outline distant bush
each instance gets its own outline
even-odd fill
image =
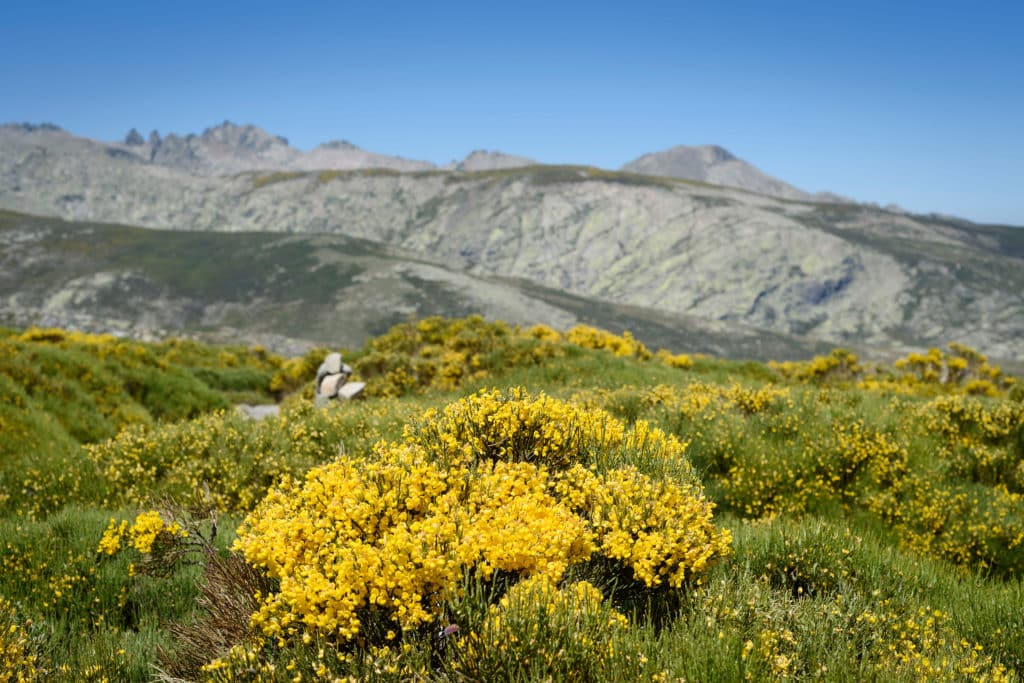
[[[469,381],[482,380],[492,372],[522,365],[536,364],[559,353],[552,344],[519,336],[512,328],[501,322],[488,322],[477,315],[457,320],[446,320],[436,317],[396,326],[384,335],[368,342],[365,349],[353,362],[358,378],[368,381],[367,394],[371,396],[399,396],[412,391],[425,389],[452,390]]]
[[[1013,388],[1015,380],[996,366],[990,365],[984,355],[963,344],[950,342],[947,354],[937,348],[930,349],[925,353],[913,352],[895,361],[890,369],[879,367],[870,369],[860,364],[856,355],[846,349],[835,349],[827,356],[820,356],[808,361],[768,362],[769,366],[787,380],[819,384],[855,384],[862,389],[892,393],[927,396],[942,393],[958,393],[996,397]]]
[[[157,344],[146,344],[117,338],[111,335],[97,335],[54,329],[31,328],[17,335],[0,339],[0,374],[13,380],[32,398],[36,406],[54,416],[71,436],[80,442],[94,442],[114,435],[125,426],[136,424],[150,425],[156,420],[182,420],[229,406],[231,392],[269,396],[271,377],[282,361],[260,349],[249,350],[236,347],[212,347],[185,340],[171,340]]]
[[[839,381],[850,382],[862,376],[864,370],[855,354],[845,349],[835,349],[827,356],[818,356],[810,361],[787,361],[781,362],[771,361],[767,364],[786,379],[805,382]]]

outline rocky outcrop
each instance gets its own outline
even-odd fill
[[[462,161],[455,165],[455,170],[470,172],[506,169],[537,165],[537,162],[529,158],[507,154],[498,151],[474,150]]]
[[[145,140],[139,132],[133,127],[125,136],[124,144],[130,146],[139,146],[145,144]]]

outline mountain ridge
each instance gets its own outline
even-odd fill
[[[251,171],[276,171],[353,170],[377,168],[406,172],[433,170],[453,170],[470,172],[514,168],[541,164],[530,158],[493,150],[474,149],[465,158],[444,165],[364,150],[348,140],[330,140],[306,152],[292,147],[286,137],[272,134],[252,124],[240,125],[226,120],[199,133],[161,135],[154,129],[145,139],[136,128],[131,128],[122,141],[107,142],[83,138],[117,151],[127,153],[154,164],[198,175],[228,175]],[[853,201],[831,192],[808,193],[770,176],[718,145],[678,146],[646,154],[622,166],[621,171],[707,182],[789,199],[809,201],[848,202]],[[17,130],[30,133],[38,131],[57,131],[76,137],[53,124],[24,124],[0,124],[0,129]]]
[[[751,326],[781,334],[811,336],[834,343],[924,347],[959,340],[1001,358],[1024,355],[1024,268],[1021,234],[1012,229],[883,210],[866,205],[788,200],[703,182],[575,166],[524,166],[483,171],[370,169],[251,172],[216,177],[152,164],[120,149],[53,130],[30,131],[0,130],[0,207],[19,212],[77,220],[116,222],[152,228],[225,232],[329,233],[370,240],[477,277],[512,277],[593,300]]]

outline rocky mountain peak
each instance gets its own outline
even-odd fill
[[[657,175],[699,181],[728,186],[786,199],[813,200],[815,196],[768,175],[718,145],[687,146],[680,145],[662,151],[644,155],[622,167],[623,171],[652,175]]]
[[[15,130],[28,133],[41,132],[64,132],[62,128],[54,124],[46,122],[37,124],[26,122],[20,123],[13,122],[0,125],[1,129]]]
[[[359,147],[347,140],[332,140],[318,146],[319,148],[331,150],[354,151],[359,150]]]
[[[288,140],[283,137],[273,135],[251,124],[243,125],[238,125],[226,119],[222,124],[205,129],[199,137],[205,142],[210,142],[253,151],[263,151],[276,146],[288,146]]]
[[[464,160],[455,165],[456,170],[470,172],[503,169],[535,165],[539,162],[529,158],[507,154],[499,151],[493,151],[481,149],[476,149],[469,153]]]
[[[141,134],[134,127],[125,135],[124,144],[131,146],[140,146],[145,144],[145,141]]]

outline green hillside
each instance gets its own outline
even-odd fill
[[[474,317],[402,323],[344,356],[368,387],[360,400],[316,408],[311,381],[326,349],[286,360],[257,349],[171,341],[154,344],[55,330],[5,331],[0,339],[0,472],[1,477],[0,680],[115,681],[184,680],[574,681],[785,680],[1019,680],[1024,672],[1024,399],[1021,385],[974,350],[955,344],[878,366],[841,349],[809,360],[765,364],[650,348],[636,338],[585,326],[521,328]],[[225,407],[280,398],[281,414],[255,422]]]
[[[142,337],[163,337],[170,331],[224,341],[261,339],[269,347],[293,353],[310,344],[357,347],[403,321],[431,316],[462,317],[473,313],[524,325],[541,323],[564,328],[581,322],[616,331],[630,329],[647,343],[737,358],[780,359],[810,358],[829,349],[824,343],[721,321],[712,321],[575,295],[524,280],[471,275],[373,241],[337,234],[284,234],[268,232],[212,232],[159,230],[96,222],[70,221],[0,211],[0,324],[58,326]]]

